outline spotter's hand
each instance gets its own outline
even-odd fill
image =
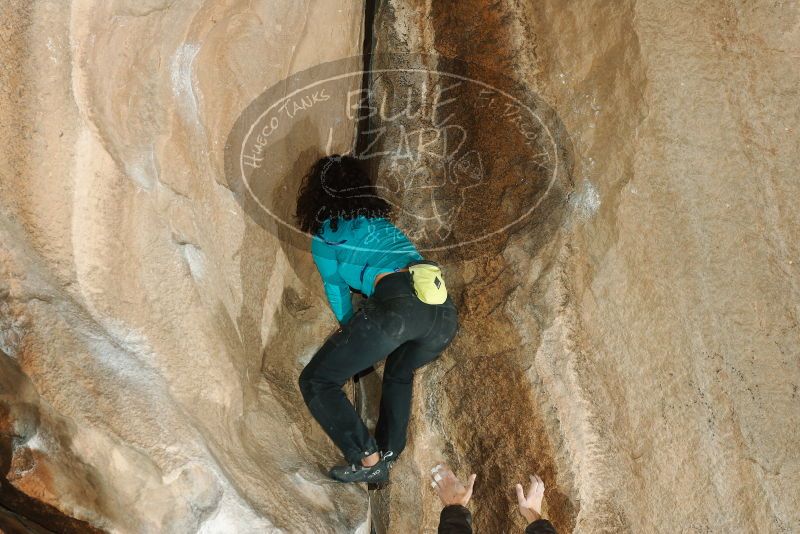
[[[474,484],[477,477],[476,473],[471,475],[466,485],[462,484],[447,465],[439,464],[431,470],[431,476],[432,480],[431,485],[437,493],[445,506],[452,505],[457,505],[466,506],[472,496]]]
[[[531,483],[529,488],[527,498],[525,495],[521,484],[516,484],[516,491],[520,513],[523,515],[528,522],[532,522],[541,518],[541,507],[545,486],[541,478],[537,475],[530,476]]]

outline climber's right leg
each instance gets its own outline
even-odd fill
[[[391,452],[393,462],[405,448],[411,409],[413,383],[415,370],[436,359],[440,355],[442,349],[431,350],[420,343],[412,340],[403,344],[388,357],[384,366],[382,390],[379,413],[375,434],[376,439],[381,450]]]

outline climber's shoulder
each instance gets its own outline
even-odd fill
[[[384,231],[388,229],[396,232],[400,230],[386,217],[368,217],[360,214],[359,216],[349,219],[340,218],[337,222],[336,229],[333,229],[330,217],[322,223],[319,234],[324,240],[338,242],[343,239],[363,237],[377,231]]]

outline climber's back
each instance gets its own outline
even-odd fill
[[[422,256],[402,231],[385,217],[371,218],[359,216],[353,219],[337,219],[334,231],[331,218],[324,221],[320,234],[312,241],[312,252],[317,263],[335,259],[337,263],[337,273],[350,287],[359,291],[368,297],[372,294],[376,274],[404,267],[412,261],[421,260]]]

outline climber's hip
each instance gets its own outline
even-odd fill
[[[458,326],[458,315],[452,299],[448,294],[441,304],[429,304],[420,299],[415,289],[411,271],[397,271],[383,276],[376,285],[374,293],[362,304],[362,309],[350,320],[356,319],[356,324],[362,320],[378,327],[381,332],[398,342],[415,341],[433,350],[443,350],[455,336]]]

